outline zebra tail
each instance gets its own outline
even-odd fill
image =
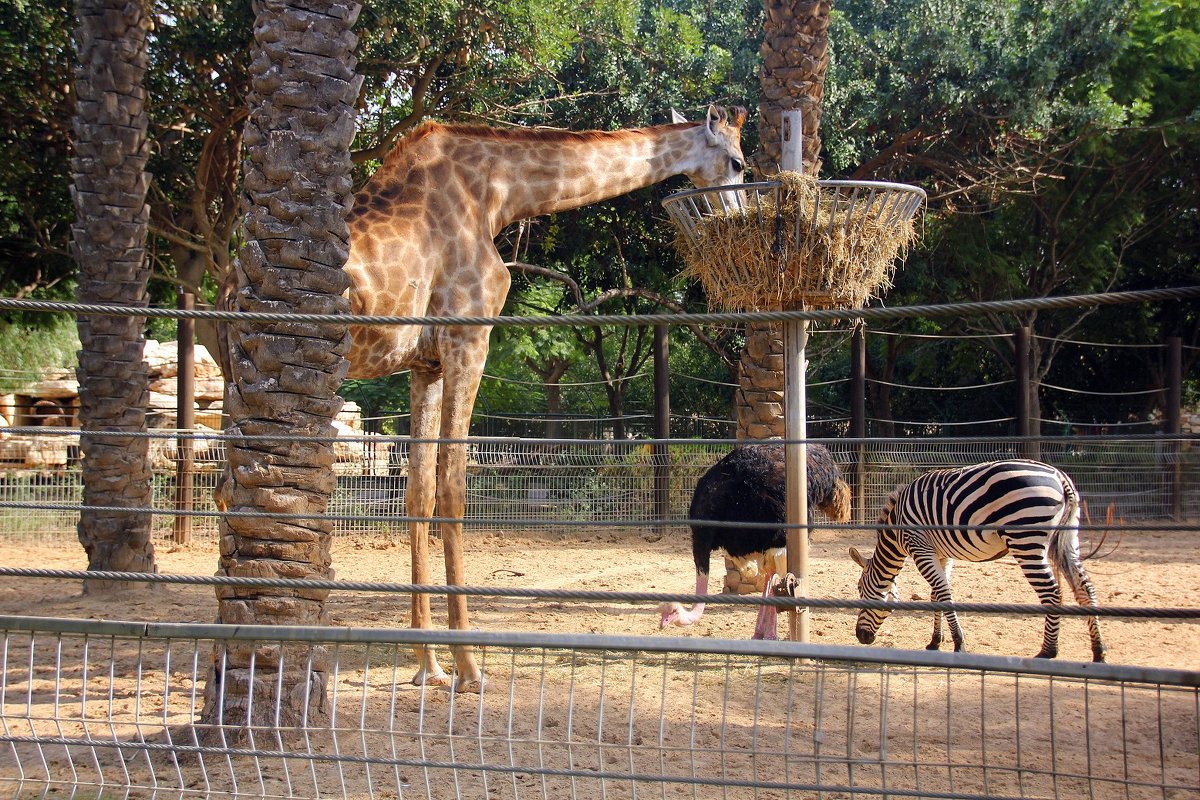
[[[1065,475],[1060,475],[1064,492],[1064,507],[1058,526],[1051,532],[1047,545],[1048,552],[1052,566],[1060,578],[1064,578],[1073,590],[1083,585],[1086,575],[1079,552],[1080,499],[1073,482]]]

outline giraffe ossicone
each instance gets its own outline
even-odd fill
[[[358,194],[349,217],[351,248],[345,268],[352,282],[349,293],[353,314],[488,317],[500,315],[511,280],[493,239],[505,226],[522,219],[584,206],[683,174],[700,188],[742,183],[745,164],[739,140],[747,111],[709,106],[704,120],[613,131],[572,132],[546,129],[506,129],[426,123],[403,140]],[[465,584],[462,522],[465,510],[466,436],[488,349],[490,326],[351,326],[350,378],[371,378],[411,369],[411,438],[406,498],[414,584],[430,584],[428,553],[429,517],[455,520],[440,524],[449,586]],[[428,647],[418,647],[415,683],[453,684],[458,691],[479,691],[483,678],[470,647],[453,647],[456,674],[452,682]],[[448,596],[449,625],[455,630],[469,627],[466,597]],[[431,627],[430,598],[423,593],[412,598],[412,627]]]

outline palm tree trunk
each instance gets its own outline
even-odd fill
[[[360,5],[336,0],[257,0],[249,116],[244,137],[247,148],[245,245],[239,254],[234,308],[247,312],[347,313],[345,262],[350,246],[345,216],[352,203],[349,148],[354,134],[354,108],[359,84],[354,71],[352,27]],[[323,518],[334,488],[333,420],[344,402],[336,393],[347,371],[350,340],[346,326],[288,322],[230,324],[232,379],[226,386],[226,409],[231,418],[229,460],[217,502],[231,511],[281,512],[301,518],[226,518],[221,523],[219,575],[331,580],[331,522]],[[328,653],[322,648],[233,645],[216,651],[203,719],[235,727],[319,725],[327,720]],[[325,590],[222,586],[218,591],[220,622],[232,624],[326,624]],[[327,441],[282,441],[275,437],[320,437]]]
[[[146,97],[148,10],[142,3],[125,0],[78,0],[76,38],[78,56],[72,193],[77,217],[72,229],[72,249],[79,266],[78,300],[83,303],[146,307],[149,270],[145,250],[149,212],[146,200],[149,177],[145,170],[148,153]],[[147,456],[146,417],[148,374],[143,358],[145,322],[143,318],[84,315],[78,321],[81,346],[79,365],[83,504],[93,509],[81,512],[77,535],[88,556],[88,570],[156,572],[149,513],[118,510],[151,506],[152,475]],[[135,586],[130,583],[87,580],[84,592],[113,591]]]
[[[825,76],[828,65],[828,28],[832,0],[764,0],[764,38],[761,50],[763,62],[760,74],[761,96],[759,111],[760,150],[754,157],[754,169],[760,179],[778,172],[781,155],[780,121],[783,110],[799,108],[803,110],[803,157],[805,174],[819,175],[821,141],[819,132]],[[783,376],[784,358],[781,326],[777,323],[749,324],[746,334],[746,345],[741,356],[740,386],[735,399],[738,438],[758,439],[784,436]]]
[[[805,174],[817,176],[820,170],[820,122],[822,114],[824,85],[829,59],[828,32],[832,0],[764,0],[764,41],[760,52],[763,60],[760,76],[761,99],[759,109],[760,151],[755,158],[755,168],[761,177],[777,172],[781,157],[781,115],[784,110],[799,109],[803,112],[803,158]]]

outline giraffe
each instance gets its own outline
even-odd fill
[[[704,122],[680,122],[637,129],[577,132],[424,124],[400,143],[357,195],[349,219],[351,247],[345,269],[351,280],[350,297],[353,314],[488,317],[500,314],[511,280],[493,239],[510,222],[594,203],[683,173],[699,187],[741,183],[745,166],[739,140],[747,111],[736,107],[731,113],[710,104]],[[372,378],[411,369],[411,447],[406,497],[414,584],[429,584],[428,517],[461,521],[465,511],[468,426],[489,347],[490,326],[351,326],[350,378]],[[453,647],[456,678],[447,677],[430,647],[417,646],[415,684],[452,685],[456,691],[480,691],[483,678],[470,647]],[[464,584],[462,522],[441,523],[447,585]],[[461,594],[447,597],[451,629],[468,628],[467,602]],[[412,597],[411,626],[431,627],[429,596],[421,593]]]

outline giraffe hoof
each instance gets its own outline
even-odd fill
[[[431,686],[446,687],[450,686],[452,682],[450,677],[439,667],[433,670],[424,668],[415,673],[411,680],[411,684],[417,686]]]
[[[471,678],[456,677],[453,682],[454,692],[462,694],[481,694],[485,683],[482,675]]]

